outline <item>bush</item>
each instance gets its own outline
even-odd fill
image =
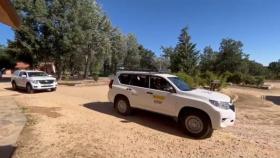
[[[227,82],[229,77],[233,75],[231,72],[227,71],[223,73],[222,73],[219,78],[225,80],[225,82]]]
[[[256,84],[256,81],[254,77],[250,75],[243,75],[243,77],[242,82],[246,84],[247,85],[252,85]]]
[[[237,84],[240,84],[243,80],[243,74],[239,72],[236,72],[234,73],[230,76],[228,77],[227,81],[230,82]]]
[[[192,87],[196,87],[196,85],[192,77],[183,72],[178,72],[173,75],[175,75],[179,77],[179,78],[183,80],[187,83]]]
[[[212,81],[219,79],[218,78],[213,72],[207,71],[206,72],[201,74],[200,77],[203,81],[204,80],[207,85],[210,85]]]
[[[95,81],[98,81],[99,77],[99,74],[97,73],[93,73],[92,76]]]
[[[255,78],[255,84],[258,86],[260,86],[264,84],[264,82],[265,78],[262,76],[258,76],[256,77]]]
[[[206,86],[207,85],[207,81],[204,79],[199,76],[201,75],[197,75],[193,77],[193,79],[195,83],[195,85],[196,85],[199,86],[197,85],[202,86]]]

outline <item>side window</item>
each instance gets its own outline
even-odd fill
[[[19,71],[18,70],[14,72],[15,77],[16,76],[19,76]]]
[[[122,74],[118,77],[120,82],[120,83],[125,84],[129,84],[131,75],[127,74]]]
[[[20,78],[23,74],[23,72],[20,72],[18,76],[20,76]]]
[[[170,91],[174,91],[174,89],[170,83],[163,78],[155,76],[151,76],[150,81],[150,88],[153,89],[165,91],[172,92]]]
[[[149,76],[147,75],[132,75],[131,78],[130,85],[132,85],[142,87],[148,88],[149,86]]]
[[[27,74],[24,72],[20,72],[19,75],[21,78],[24,74],[25,75]]]

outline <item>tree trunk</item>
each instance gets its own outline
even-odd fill
[[[83,77],[84,79],[88,78],[88,74],[90,63],[91,58],[91,54],[88,54],[85,58],[85,62],[84,75]]]
[[[58,81],[61,80],[62,76],[62,67],[60,59],[57,59],[55,63],[56,71],[57,79]]]

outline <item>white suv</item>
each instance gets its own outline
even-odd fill
[[[15,90],[20,89],[18,88],[24,89],[29,93],[33,93],[35,89],[36,90],[48,90],[55,91],[57,87],[57,83],[55,78],[50,75],[49,75],[46,73],[41,71],[25,70],[18,70],[14,72],[12,77],[11,80],[12,88]]]
[[[184,132],[190,136],[196,138],[206,138],[212,136],[213,129],[217,129],[233,125],[235,121],[235,109],[230,97],[221,93],[200,89],[192,89],[183,81],[176,76],[169,74],[147,72],[125,71],[119,71],[109,85],[110,88],[108,94],[109,101],[114,103],[114,106],[118,113],[128,116],[133,108],[141,109],[163,114],[173,117],[182,125]]]

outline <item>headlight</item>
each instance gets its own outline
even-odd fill
[[[36,84],[40,83],[39,82],[38,80],[32,80],[31,83]]]
[[[230,105],[231,107],[230,103],[226,102],[222,102],[213,100],[209,100],[210,103],[215,106],[223,109],[230,109]]]

